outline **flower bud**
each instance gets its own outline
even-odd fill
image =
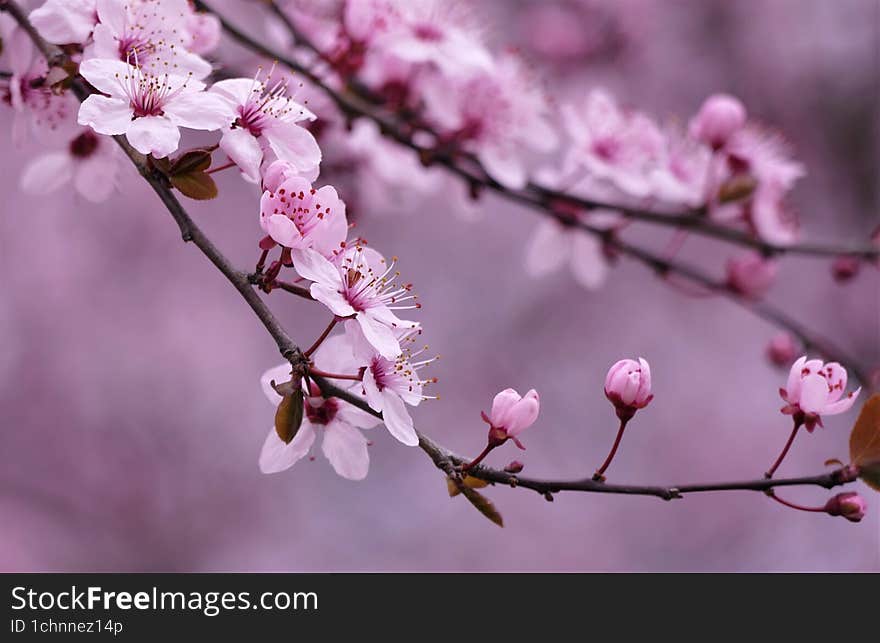
[[[767,357],[771,363],[778,367],[787,367],[794,360],[798,350],[794,338],[787,332],[780,332],[771,339],[766,348],[766,353]]]
[[[840,283],[848,281],[855,277],[858,273],[861,265],[858,258],[848,255],[841,255],[834,260],[831,269],[834,280]]]
[[[618,416],[623,420],[627,420],[633,416],[636,410],[643,408],[652,400],[650,367],[647,361],[640,357],[638,361],[626,359],[618,361],[610,368],[606,377],[604,390],[607,398],[614,404]]]
[[[504,467],[505,472],[514,474],[519,473],[524,469],[524,464],[520,461],[514,460]]]
[[[537,418],[539,411],[539,396],[534,389],[529,390],[525,396],[521,396],[513,389],[508,388],[502,391],[495,396],[490,414],[483,413],[483,418],[490,426],[490,443],[500,444],[511,438],[520,448],[524,448],[517,438],[520,433],[531,426]]]
[[[752,252],[730,259],[727,263],[727,282],[730,288],[743,296],[755,299],[762,297],[772,285],[776,275],[777,267],[776,262],[765,258],[759,254]]]
[[[845,492],[835,496],[828,501],[825,506],[825,512],[832,516],[841,516],[852,522],[860,522],[866,513],[867,506],[863,498],[856,492]]]
[[[746,121],[747,116],[745,106],[736,98],[726,94],[715,94],[706,99],[696,116],[691,120],[690,127],[691,136],[709,145],[717,150],[723,147],[732,135],[742,128]]]

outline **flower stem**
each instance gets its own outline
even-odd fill
[[[338,321],[338,317],[334,316],[326,328],[311,347],[309,348],[303,353],[305,357],[309,357],[317,350],[333,329]]]
[[[209,169],[205,171],[206,174],[210,174],[224,170],[235,166],[236,165],[234,161],[230,161],[222,165]]]
[[[597,469],[593,476],[593,480],[598,481],[604,481],[605,478],[604,473],[610,465],[620,445],[628,419],[621,419],[619,429],[611,450],[603,463],[599,469]]]
[[[309,368],[309,372],[314,375],[320,377],[334,379],[338,379],[358,381],[362,381],[362,375],[358,374],[340,374],[327,372],[311,367],[313,368]]]
[[[803,423],[795,419],[793,429],[783,449],[774,463],[771,467],[765,474],[765,478],[772,478],[774,474],[788,453],[799,430]]]
[[[269,250],[262,250],[261,254],[255,268],[255,273],[262,273],[265,267],[265,263],[268,257]]]
[[[474,459],[469,463],[462,466],[462,471],[466,472],[476,466],[485,459],[485,457],[498,445],[492,444],[490,441],[486,446],[482,452]]]
[[[767,494],[770,498],[787,507],[800,511],[824,513],[826,510],[825,506],[819,507],[809,507],[797,504],[783,499],[777,496],[774,492],[770,491]]]

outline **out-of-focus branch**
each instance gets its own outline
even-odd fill
[[[231,283],[255,314],[275,342],[280,353],[290,362],[294,373],[308,374],[308,359],[254,289],[260,283],[256,276],[237,269],[209,239],[176,198],[163,175],[154,169],[147,158],[132,148],[123,136],[114,136],[116,141],[157,195],[178,226],[184,241],[193,243]],[[739,482],[656,486],[611,484],[595,481],[590,478],[567,481],[533,479],[482,466],[476,466],[468,471],[468,475],[491,483],[532,489],[551,501],[555,492],[568,491],[653,496],[668,500],[690,493],[735,490],[767,491],[781,486],[819,486],[828,489],[855,481],[858,471],[850,466],[816,476],[782,479],[764,479]],[[34,43],[53,66],[60,66],[70,62],[62,50],[44,41],[32,27],[25,15],[13,0],[0,1],[0,11],[6,11],[27,31]],[[419,446],[445,474],[460,481],[461,468],[467,461],[418,431]],[[382,414],[373,410],[364,399],[334,385],[320,376],[313,374],[309,377],[318,385],[324,397],[333,397],[343,400],[380,419]],[[73,80],[72,89],[81,102],[90,95],[90,88],[79,78]]]
[[[492,190],[507,200],[539,208],[554,216],[553,203],[565,203],[585,210],[602,209],[614,210],[633,220],[681,229],[754,249],[768,256],[787,253],[824,257],[847,255],[867,260],[880,259],[880,249],[871,245],[802,243],[790,245],[775,244],[752,236],[742,231],[712,222],[703,207],[685,211],[661,211],[587,199],[531,183],[523,190],[511,190],[493,180],[473,156],[463,153],[445,153],[417,144],[412,134],[420,129],[436,139],[436,134],[423,123],[404,118],[381,108],[374,96],[358,81],[349,81],[344,90],[338,90],[311,68],[247,35],[204,2],[196,0],[196,7],[219,17],[224,29],[231,37],[250,50],[279,62],[304,76],[326,94],[348,118],[363,117],[375,121],[383,135],[417,152],[423,161],[443,166],[472,185]],[[309,50],[322,60],[326,60],[325,54],[300,31],[286,13],[274,1],[270,0],[265,4],[290,32],[296,44]]]
[[[717,225],[707,219],[701,211],[686,213],[660,213],[587,200],[532,185],[524,191],[510,190],[492,179],[472,157],[458,157],[421,146],[395,121],[394,116],[385,113],[369,100],[350,91],[338,91],[312,69],[250,37],[202,1],[196,0],[197,7],[218,17],[225,31],[235,40],[247,48],[263,56],[276,60],[305,77],[326,94],[348,118],[365,117],[377,123],[383,135],[416,152],[422,159],[441,166],[470,185],[490,190],[508,200],[528,207],[538,213],[602,238],[606,246],[643,264],[662,276],[678,275],[728,299],[766,321],[793,334],[809,349],[816,350],[827,359],[841,362],[863,385],[871,383],[863,367],[826,338],[820,336],[772,304],[747,298],[728,287],[726,283],[712,278],[693,266],[661,256],[580,221],[575,221],[557,211],[556,204],[566,202],[588,209],[600,208],[618,210],[633,219],[677,227],[754,248],[768,254],[797,251],[803,254],[829,256],[849,254],[866,258],[878,256],[878,248],[847,248],[804,244],[794,247],[775,246],[728,227]],[[288,27],[297,43],[322,55],[273,1],[267,5]]]

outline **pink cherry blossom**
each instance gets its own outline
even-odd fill
[[[665,156],[666,140],[660,128],[646,115],[621,109],[610,94],[602,90],[592,90],[581,105],[566,104],[562,109],[563,123],[572,146],[564,161],[563,172],[570,175],[584,170],[595,178],[609,182],[624,193],[636,198],[643,198],[653,194],[656,170],[667,165]]]
[[[402,352],[396,333],[411,328],[417,328],[416,323],[398,318],[393,310],[419,308],[418,304],[406,303],[414,299],[409,284],[399,285],[395,282],[394,263],[388,264],[381,254],[358,243],[349,247],[332,263],[318,252],[310,248],[293,250],[292,257],[295,269],[303,277],[313,282],[309,290],[313,297],[325,305],[337,316],[343,318],[354,317],[367,340],[385,359],[396,360]]]
[[[637,361],[630,359],[619,360],[609,370],[606,376],[604,390],[606,396],[616,408],[618,416],[629,418],[638,410],[648,405],[653,400],[651,373],[649,363],[641,357]]]
[[[185,30],[188,36],[186,47],[189,51],[199,55],[211,53],[219,45],[222,31],[222,26],[219,19],[216,15],[192,11],[185,18]]]
[[[535,422],[538,416],[540,407],[539,395],[534,389],[530,389],[525,396],[520,396],[516,390],[508,388],[495,395],[489,416],[482,412],[483,420],[490,425],[489,440],[490,445],[497,446],[511,438],[520,449],[526,449],[517,437]]]
[[[296,123],[317,118],[312,112],[286,95],[287,85],[283,80],[272,83],[271,78],[265,83],[259,81],[259,72],[254,79],[238,78],[219,81],[211,87],[210,92],[222,98],[227,105],[227,117],[220,147],[238,166],[246,178],[255,182],[260,178],[260,167],[267,152],[271,151],[277,158],[294,166],[299,174],[307,174],[316,170],[321,160],[321,151],[313,135]]]
[[[431,0],[419,2],[399,3],[397,9],[399,13],[391,19],[386,20],[386,28],[376,34],[371,41],[370,49],[380,49],[387,55],[408,63],[434,65],[449,77],[480,71],[491,71],[493,58],[480,40],[477,32],[469,27],[461,13],[450,10],[450,4],[444,0]]]
[[[476,155],[489,175],[505,187],[519,189],[525,186],[528,176],[525,150],[548,153],[556,147],[559,138],[549,122],[549,105],[539,83],[527,73],[513,53],[497,57],[495,67],[491,72],[474,74],[463,79],[437,78],[425,83],[422,89],[430,116],[449,141]]]
[[[744,105],[735,97],[725,94],[715,94],[706,99],[698,113],[691,121],[689,127],[691,136],[716,149],[723,147],[732,136],[745,125],[747,114]]]
[[[867,504],[863,498],[856,492],[846,492],[835,495],[827,502],[824,509],[830,516],[841,516],[852,522],[860,522],[866,514],[867,510]]]
[[[75,100],[68,94],[58,95],[45,81],[49,70],[45,59],[38,54],[27,33],[22,29],[5,13],[0,13],[0,37],[4,45],[4,56],[9,64],[11,75],[8,79],[0,80],[0,99],[10,105],[14,112],[12,131],[13,141],[19,145],[29,133],[41,140],[53,140],[60,130],[65,132],[75,110]]]
[[[211,71],[211,65],[197,54],[186,49],[192,38],[187,29],[192,10],[187,0],[97,0],[96,6],[99,23],[94,27],[92,43],[85,48],[83,59],[115,59],[125,62],[136,60],[138,66],[148,73],[154,75],[170,74],[184,76],[189,74],[198,79],[205,78]]]
[[[118,146],[110,139],[100,136],[88,129],[78,134],[69,144],[65,150],[42,154],[25,165],[21,180],[21,187],[26,193],[40,195],[50,193],[72,181],[76,192],[91,202],[101,202],[107,199],[115,189],[117,173],[121,162]]]
[[[787,404],[782,408],[782,412],[794,416],[796,422],[804,424],[808,431],[812,432],[816,425],[822,426],[822,416],[839,414],[851,409],[862,388],[844,394],[847,382],[847,372],[841,365],[835,362],[824,363],[817,359],[807,361],[807,356],[803,356],[795,362],[791,368],[786,387],[780,389],[780,395]]]
[[[319,168],[316,166],[313,170],[303,173],[293,164],[287,161],[275,160],[268,164],[264,162],[260,169],[261,185],[264,192],[268,191],[275,192],[286,181],[292,178],[299,177],[303,178],[310,183],[314,182],[317,178],[319,174]]]
[[[360,480],[366,477],[369,467],[368,442],[359,429],[371,428],[380,422],[377,418],[337,398],[324,399],[316,388],[310,388],[304,399],[304,411],[302,423],[294,439],[285,444],[278,436],[274,426],[270,427],[259,458],[259,465],[262,473],[275,473],[288,469],[309,453],[318,433],[323,433],[322,451],[338,475],[351,480]],[[326,339],[315,353],[314,360],[317,367],[335,372],[355,372],[357,368],[349,343],[342,334]],[[279,384],[290,380],[290,364],[283,364],[265,372],[261,378],[261,386],[268,399],[276,406],[282,399],[271,385],[272,380]],[[355,387],[357,383],[350,383],[348,388]]]
[[[363,391],[371,408],[383,413],[384,422],[390,433],[398,440],[408,446],[417,446],[419,441],[406,405],[418,406],[423,399],[431,399],[422,393],[425,386],[436,381],[436,379],[422,379],[418,372],[437,359],[417,359],[427,348],[414,352],[406,347],[394,361],[381,356],[365,338],[359,324],[349,320],[345,325],[346,333],[354,347],[355,355],[365,366],[363,381]],[[400,332],[399,341],[403,346],[413,343],[420,332],[417,328]]]
[[[736,292],[748,298],[760,298],[769,290],[775,279],[777,272],[777,263],[773,259],[769,259],[756,252],[749,252],[727,260],[727,285]]]
[[[142,154],[152,154],[157,158],[165,157],[177,150],[180,137],[179,127],[211,131],[219,129],[226,123],[226,103],[217,96],[203,92],[204,84],[190,77],[166,74],[156,77],[137,66],[111,59],[93,59],[82,62],[79,73],[104,95],[91,95],[81,105],[78,118],[79,124],[91,126],[98,133],[112,135],[125,134],[130,144]]]
[[[583,287],[589,290],[595,290],[602,286],[606,279],[609,271],[609,262],[601,240],[595,235],[589,232],[553,219],[549,219],[539,223],[527,246],[525,260],[526,270],[530,275],[538,277],[551,273],[567,263],[576,281]],[[620,214],[612,211],[594,211],[590,213],[577,215],[578,219],[598,229],[609,229],[619,224],[621,220]]]
[[[296,249],[313,248],[324,257],[331,257],[343,249],[348,232],[345,203],[340,199],[332,186],[325,186],[314,190],[309,181],[299,176],[294,176],[285,180],[273,191],[264,191],[261,201],[260,225],[273,241],[285,247]]]
[[[39,7],[31,12],[29,16],[30,21],[44,39],[55,44],[82,44],[90,37],[97,21],[97,15],[96,0],[48,0]]]
[[[779,367],[784,367],[791,363],[795,357],[797,350],[797,346],[793,337],[788,332],[782,331],[773,336],[766,349],[766,354],[771,363]]]
[[[791,159],[787,145],[778,135],[770,134],[754,126],[747,125],[735,133],[730,139],[725,149],[727,156],[726,177],[742,174],[752,178],[756,184],[754,192],[744,205],[738,206],[742,216],[752,228],[757,236],[769,242],[781,245],[789,245],[797,240],[799,230],[796,217],[786,203],[786,198],[796,181],[806,174],[803,166]],[[725,176],[718,177],[719,184],[723,183]]]

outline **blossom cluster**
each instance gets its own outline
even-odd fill
[[[605,90],[594,89],[577,101],[552,101],[514,51],[493,51],[470,20],[443,1],[347,0],[317,10],[311,4],[289,3],[285,8],[309,34],[341,81],[361,84],[373,99],[403,115],[427,157],[418,159],[382,141],[378,129],[364,122],[354,124],[343,138],[321,126],[334,120],[333,106],[308,107],[291,93],[290,76],[258,68],[252,77],[217,76],[208,57],[220,41],[220,24],[215,16],[198,13],[187,0],[47,0],[30,12],[30,20],[44,40],[64,47],[76,69],[49,69],[22,27],[0,16],[0,31],[11,73],[3,82],[2,97],[15,114],[14,137],[51,135],[67,144],[26,163],[21,181],[25,191],[48,192],[70,182],[81,196],[97,202],[110,196],[117,181],[120,149],[107,137],[118,136],[175,186],[175,170],[212,184],[208,174],[231,167],[261,192],[254,222],[261,232],[256,283],[267,292],[286,286],[298,288],[327,309],[329,325],[303,357],[268,370],[261,379],[263,391],[278,410],[258,460],[264,473],[282,472],[309,455],[320,432],[323,453],[339,476],[358,481],[368,475],[370,443],[362,432],[382,422],[394,439],[409,447],[421,443],[410,410],[431,397],[426,388],[437,380],[421,374],[436,358],[422,358],[422,324],[407,317],[422,305],[397,270],[397,257],[388,258],[352,232],[346,204],[335,187],[321,180],[324,147],[347,146],[383,181],[437,187],[428,176],[431,154],[475,161],[492,185],[516,192],[541,186],[608,207],[580,207],[575,200],[556,203],[525,251],[527,269],[538,276],[568,263],[580,285],[595,289],[606,279],[611,255],[601,240],[628,225],[627,208],[673,208],[742,228],[770,245],[785,246],[797,239],[797,225],[786,198],[804,171],[779,138],[751,120],[740,100],[725,94],[709,96],[685,128],[663,124],[647,114],[623,106]],[[795,361],[782,396],[797,429],[822,426],[822,417],[849,411],[861,389],[846,393],[847,373],[841,365],[802,358]],[[604,390],[621,424],[613,448],[593,479],[602,482],[629,421],[654,400],[650,365],[641,358],[619,360],[607,373]],[[467,472],[508,440],[525,449],[519,436],[536,422],[541,407],[538,392],[506,389],[495,395],[490,412],[481,415],[489,427],[486,449],[460,471]],[[743,298],[760,298],[771,286],[777,270],[774,261],[754,252],[728,260],[726,287]],[[860,520],[864,506],[845,493],[828,504],[827,513]],[[790,336],[775,337],[767,353],[776,364],[788,364],[798,350]],[[194,150],[181,149],[181,129],[214,133],[214,143]],[[68,89],[74,81],[91,92],[80,105]],[[327,380],[343,392],[328,397],[320,382]],[[217,149],[229,160],[211,168]]]
[[[766,243],[785,246],[797,241],[798,225],[787,196],[804,171],[780,136],[750,117],[739,99],[725,94],[710,95],[685,127],[659,121],[648,114],[624,106],[603,88],[595,88],[576,98],[548,96],[533,71],[515,51],[491,49],[464,5],[436,0],[405,2],[401,0],[340,1],[325,5],[292,0],[284,4],[288,15],[316,46],[344,82],[354,81],[388,108],[408,116],[408,124],[424,149],[474,157],[492,180],[507,189],[519,190],[535,184],[594,202],[664,211],[702,211],[719,225],[737,226]],[[575,221],[601,232],[620,230],[629,220],[613,207],[586,208],[560,207],[556,219],[542,221],[524,254],[527,272],[539,277],[568,264],[576,281],[589,290],[603,285],[612,257],[597,235],[588,235],[570,224]],[[365,171],[365,192],[375,192],[375,182],[384,183],[386,198],[391,185],[402,182],[412,189],[437,190],[440,183],[416,155],[389,149],[377,129],[359,122],[357,140],[348,144],[349,160]],[[757,254],[731,258],[727,270],[732,290],[747,297],[759,297],[769,288],[775,275],[775,264]],[[346,118],[339,116],[339,127],[347,126]]]

